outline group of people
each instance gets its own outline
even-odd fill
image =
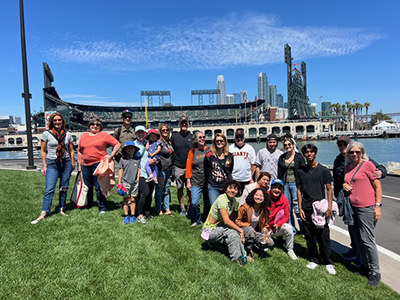
[[[139,222],[144,225],[153,217],[150,213],[153,192],[155,188],[155,209],[158,215],[174,216],[170,209],[171,196],[170,191],[171,182],[175,181],[181,215],[189,218],[193,227],[203,223],[202,236],[209,246],[216,249],[227,248],[231,259],[242,265],[254,259],[254,251],[264,251],[273,246],[277,237],[285,236],[285,242],[288,255],[293,260],[297,259],[294,249],[294,235],[300,230],[306,239],[309,256],[308,269],[314,269],[321,264],[326,266],[328,273],[334,275],[336,271],[331,259],[329,224],[333,222],[339,210],[333,198],[345,193],[347,197],[346,209],[352,248],[344,257],[359,262],[360,270],[368,276],[368,285],[377,286],[380,281],[379,263],[374,234],[376,223],[381,216],[382,191],[380,181],[386,174],[386,169],[368,157],[363,145],[343,136],[338,139],[337,143],[340,153],[334,162],[333,179],[330,171],[316,161],[318,150],[314,144],[303,145],[300,154],[295,141],[290,135],[284,137],[282,150],[278,149],[278,137],[272,133],[267,138],[266,147],[256,154],[254,148],[245,142],[244,131],[238,130],[235,134],[235,143],[229,146],[226,136],[220,132],[216,134],[210,147],[206,145],[206,135],[201,132],[191,133],[188,129],[189,120],[182,116],[179,121],[179,131],[173,133],[167,124],[161,123],[157,129],[151,129],[147,132],[145,126],[131,127],[133,113],[125,109],[121,114],[123,125],[115,129],[113,136],[102,131],[102,122],[98,119],[91,120],[88,125],[88,132],[81,135],[78,147],[78,168],[88,189],[89,207],[93,202],[93,186],[96,194],[100,214],[107,212],[107,200],[96,171],[100,163],[118,162],[118,191],[123,197],[124,224]],[[65,129],[65,120],[59,112],[50,115],[49,130],[42,134],[41,157],[44,165],[42,172],[46,177],[46,186],[41,215],[30,223],[35,224],[44,219],[50,212],[52,200],[57,182],[60,177],[59,207],[61,215],[66,216],[65,205],[71,172],[75,169],[74,147],[71,135]],[[109,156],[106,151],[108,146],[114,147]],[[201,199],[203,199],[203,215],[201,211]]]

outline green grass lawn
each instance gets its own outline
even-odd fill
[[[295,251],[300,259],[292,262],[280,244],[263,256],[255,256],[255,261],[243,267],[238,266],[221,253],[208,250],[200,236],[201,227],[192,228],[188,219],[180,217],[174,188],[172,206],[176,217],[156,217],[145,226],[137,224],[122,225],[121,197],[114,191],[109,199],[109,213],[99,216],[96,206],[89,210],[74,209],[70,203],[67,207],[68,218],[53,214],[35,226],[29,223],[40,214],[45,182],[45,178],[38,172],[0,170],[0,299],[7,299],[146,299],[345,299],[399,299],[399,295],[384,284],[375,289],[366,286],[367,278],[353,275],[354,268],[335,254],[333,258],[338,275],[330,276],[323,266],[313,270],[306,269],[307,254],[304,238],[296,236]],[[57,194],[51,210],[55,211],[58,200]]]

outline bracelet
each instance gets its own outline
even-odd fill
[[[375,206],[380,207],[382,207],[382,203],[375,203]]]

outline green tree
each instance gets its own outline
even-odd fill
[[[391,123],[392,123],[392,118],[389,116],[380,112],[377,113],[372,115],[371,117],[370,126],[372,127],[378,123],[382,121],[387,121]]]

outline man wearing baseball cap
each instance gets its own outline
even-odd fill
[[[180,132],[173,132],[171,138],[171,143],[174,150],[173,163],[174,161],[173,171],[172,173],[176,180],[177,194],[178,199],[181,209],[180,216],[186,216],[186,210],[184,202],[184,188],[186,184],[186,163],[191,144],[193,137],[192,133],[188,132],[189,121],[186,116],[182,116],[179,121]],[[187,201],[189,206],[191,194],[189,189],[186,189]]]
[[[256,168],[255,163],[255,159],[256,157],[254,148],[250,145],[245,143],[245,139],[243,130],[238,130],[235,135],[235,143],[229,146],[229,152],[231,152],[234,158],[234,167],[232,173],[233,179],[239,182],[241,186],[241,191],[243,191],[245,186],[249,184],[254,182],[253,177]]]
[[[121,116],[123,123],[123,125],[114,129],[114,137],[124,146],[127,141],[133,141],[135,138],[135,133],[132,127],[131,128],[131,123],[133,114],[130,110],[126,109],[122,111]],[[115,157],[115,160],[119,163],[120,160],[122,156],[122,146],[117,153]]]
[[[337,198],[338,195],[343,186],[344,180],[344,169],[347,164],[345,157],[348,148],[351,141],[348,136],[342,135],[337,140],[337,144],[340,154],[335,158],[333,166],[334,195]],[[361,266],[361,261],[359,256],[357,247],[356,242],[351,230],[349,230],[350,237],[351,241],[350,246],[350,250],[342,255],[344,259],[354,261],[355,266]],[[376,169],[373,175],[377,178],[382,178],[386,177],[387,173],[386,168],[369,157],[369,160],[375,165]]]
[[[278,166],[278,162],[279,158],[283,153],[281,150],[277,149],[278,142],[278,138],[275,134],[271,134],[267,136],[266,147],[260,150],[257,154],[255,162],[256,166],[256,177],[258,178],[260,172],[267,172],[271,174],[272,179],[277,178]]]

